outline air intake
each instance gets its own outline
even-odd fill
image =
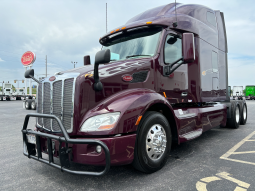
[[[130,83],[134,83],[143,82],[147,79],[148,71],[141,71],[136,73],[135,73],[132,75],[133,79]]]

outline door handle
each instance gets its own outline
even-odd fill
[[[182,91],[181,96],[187,96],[189,94],[187,92],[183,92]]]

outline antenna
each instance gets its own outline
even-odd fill
[[[178,26],[177,22],[177,18],[176,5],[176,0],[175,1],[175,12],[176,18],[176,22],[173,23],[173,27],[177,27]]]
[[[106,34],[107,32],[107,2],[106,4]]]

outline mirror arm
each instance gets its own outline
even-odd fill
[[[183,64],[185,63],[183,62],[180,63],[176,66],[175,67],[170,69],[170,74],[169,75],[174,72],[177,68]]]
[[[40,83],[39,80],[38,80],[35,78],[33,77],[35,76],[29,75],[30,77],[31,78],[39,84]]]
[[[174,72],[178,67],[185,63],[183,60],[183,58],[181,58],[172,63],[163,67],[163,76],[168,76]],[[173,68],[172,68],[175,64],[179,62],[179,61],[183,61],[182,62],[178,64],[178,65]]]
[[[99,77],[98,70],[99,64],[95,64],[94,67],[94,79],[95,83],[99,82]]]
[[[170,64],[171,69],[172,67],[172,66],[176,64],[177,63],[182,60],[183,62],[183,58],[181,58],[179,59],[174,62]]]
[[[94,90],[97,91],[101,91],[103,88],[103,86],[99,79],[99,75],[98,70],[99,64],[95,63],[94,66],[94,83],[93,87],[94,85]]]

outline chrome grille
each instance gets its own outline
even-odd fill
[[[39,83],[38,89],[38,93],[37,106],[37,111],[38,113],[42,113],[42,83]],[[42,118],[38,118],[37,121],[38,119],[38,123],[42,128],[43,123]]]
[[[53,96],[52,94],[53,100],[52,98],[53,102],[53,115],[55,115],[61,120],[62,107],[61,103],[62,105],[62,81],[58,81],[53,83]],[[52,130],[55,131],[60,131],[60,129],[59,125],[56,120],[52,120]]]
[[[51,98],[51,94],[50,96],[51,90],[50,84],[49,82],[45,82],[44,84],[43,95],[43,114],[50,114]],[[50,130],[51,130],[51,119],[47,118],[43,118],[43,125],[45,129]]]
[[[72,131],[73,110],[74,88],[74,78],[67,78],[69,79],[62,80],[58,80],[52,83],[53,82],[43,82],[39,84],[38,89],[38,97],[37,99],[38,105],[37,109],[38,113],[48,114],[52,114],[56,116],[62,121],[63,125],[68,132]],[[43,127],[43,128],[53,132],[59,132],[60,128],[56,120],[52,119],[42,118],[38,118],[37,121],[39,127]]]
[[[70,79],[66,79],[64,82],[64,89],[63,106],[63,124],[66,129],[67,130],[71,129],[72,120],[73,114],[73,81],[74,79],[72,78]]]

